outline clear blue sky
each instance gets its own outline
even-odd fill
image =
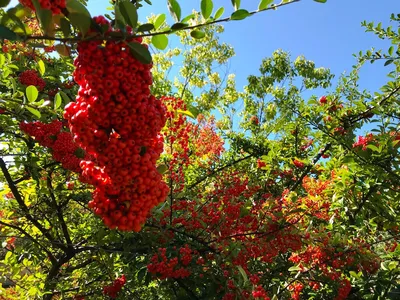
[[[282,49],[291,53],[293,59],[299,55],[305,55],[307,59],[315,61],[315,65],[330,68],[335,75],[350,70],[355,61],[352,55],[360,50],[366,50],[374,46],[378,48],[382,47],[386,49],[387,45],[371,33],[365,33],[359,24],[364,20],[378,22],[388,25],[390,13],[399,13],[400,0],[383,0],[379,1],[365,0],[329,0],[324,5],[310,0],[304,0],[281,8],[275,11],[267,11],[242,21],[236,21],[225,23],[225,32],[220,39],[232,45],[236,52],[236,57],[232,59],[230,71],[236,74],[239,90],[245,85],[247,76],[251,74],[257,74],[261,60],[277,49]],[[362,87],[373,90],[378,88],[385,80],[385,74],[389,68],[383,68],[380,62],[363,69],[361,74],[362,80]],[[168,13],[166,0],[152,0],[153,6],[146,5],[140,12],[140,20],[144,21],[146,16],[152,13]],[[93,16],[107,13],[106,7],[110,6],[108,0],[88,0],[88,8]],[[194,8],[199,10],[200,0],[179,0],[182,7],[182,16],[189,15]],[[225,16],[234,11],[229,0],[214,0],[214,11],[220,6],[225,5]],[[247,0],[242,2],[242,8],[253,10],[257,8],[259,0]],[[18,1],[13,0],[12,4]]]

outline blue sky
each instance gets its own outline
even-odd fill
[[[225,23],[225,32],[220,39],[230,44],[235,48],[236,55],[231,62],[230,71],[236,75],[239,90],[245,85],[247,76],[251,74],[257,74],[262,59],[270,55],[275,49],[282,49],[291,53],[293,59],[302,54],[308,59],[312,60],[319,66],[330,68],[334,74],[338,75],[345,71],[350,71],[355,61],[351,54],[374,47],[387,49],[388,45],[371,33],[365,33],[360,24],[362,20],[381,22],[385,25],[389,25],[389,17],[392,12],[397,12],[395,8],[399,8],[399,0],[382,0],[378,2],[362,0],[329,0],[324,5],[310,0],[304,0],[281,8],[275,11],[267,11],[251,17],[245,20]],[[381,63],[375,63],[364,68],[361,73],[362,81],[362,87],[375,90],[385,82],[385,78],[388,68],[383,68]],[[143,22],[146,16],[151,14],[168,13],[166,0],[152,0],[153,6],[146,5],[139,13],[140,18]],[[109,12],[105,9],[110,6],[108,0],[88,0],[88,7],[92,15],[99,15]],[[182,7],[182,17],[190,14],[193,8],[199,10],[200,0],[179,0]],[[229,0],[214,0],[214,10],[221,6],[225,5],[225,16],[231,13],[233,9]],[[242,1],[242,8],[253,10],[257,8],[259,0]],[[12,0],[12,4],[18,3],[16,0]]]

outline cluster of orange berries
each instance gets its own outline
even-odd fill
[[[62,10],[62,9],[66,8],[66,0],[38,0],[39,4],[40,4],[41,8],[51,10],[53,14],[61,14]],[[22,5],[30,8],[31,9],[35,11],[36,10],[32,1],[33,0],[19,0],[19,1]]]
[[[81,162],[82,180],[95,186],[93,200],[89,202],[89,206],[103,221],[106,226],[125,231],[139,231],[153,207],[164,201],[168,193],[168,188],[157,169],[156,163],[163,150],[163,139],[160,133],[166,122],[166,109],[162,102],[151,95],[150,86],[152,84],[151,65],[143,64],[133,57],[128,46],[124,43],[115,41],[83,41],[78,44],[78,56],[75,61],[74,80],[80,87],[76,100],[65,107],[64,117],[68,120],[70,129],[76,143],[91,155],[92,159]],[[109,23],[104,17],[95,17],[94,21],[108,29],[108,33],[113,32]],[[141,43],[141,39],[137,38],[130,42]]]
[[[62,164],[63,168],[76,172],[82,172],[79,165],[81,160],[88,157],[85,153],[73,140],[71,133],[63,130],[63,124],[60,120],[55,120],[48,124],[37,121],[31,123],[21,122],[19,126],[21,130],[30,136],[42,146],[50,148],[54,159]]]

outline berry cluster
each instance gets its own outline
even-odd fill
[[[95,186],[93,200],[89,202],[89,207],[100,216],[107,227],[127,231],[139,231],[152,208],[165,200],[168,193],[168,188],[157,169],[156,163],[163,150],[163,139],[160,133],[166,121],[164,105],[150,93],[150,85],[152,84],[151,65],[142,64],[131,55],[129,47],[125,43],[113,41],[85,41],[78,44],[78,56],[75,60],[74,80],[80,87],[76,100],[65,107],[64,117],[68,120],[70,129],[76,142],[92,156],[91,160],[81,162],[83,180]],[[108,28],[107,35],[112,31],[110,24],[104,17],[94,17],[95,22]],[[141,39],[135,39],[130,42],[141,43]]]
[[[45,9],[51,10],[53,14],[61,14],[62,10],[66,7],[66,1],[64,0],[38,0],[39,3],[42,8]],[[19,0],[20,3],[24,6],[28,7],[33,10],[35,10],[34,4],[33,4],[32,0]]]
[[[126,278],[125,275],[122,275],[122,276],[114,280],[113,284],[109,286],[105,286],[103,289],[103,294],[108,296],[112,299],[113,299],[117,298],[118,294],[121,290],[123,286],[124,286],[126,282]]]
[[[179,265],[188,266],[192,260],[192,251],[187,245],[180,249],[180,260],[176,257],[171,258],[167,258],[167,248],[158,248],[158,254],[154,254],[151,259],[151,263],[147,265],[147,268],[150,273],[157,275],[160,279],[173,278],[184,278],[190,276],[191,272],[187,269]]]
[[[41,78],[40,78],[35,70],[26,70],[19,75],[19,79],[20,83],[26,86],[30,86],[31,85],[36,86],[39,91],[41,91],[45,88],[46,84],[46,82]]]
[[[369,134],[364,137],[365,136],[359,136],[357,142],[356,141],[353,145],[353,148],[359,147],[363,147],[362,148],[363,151],[367,150],[367,147],[370,143],[371,142],[375,140],[374,134],[370,133]]]
[[[19,125],[20,129],[27,134],[32,137],[42,146],[50,148],[54,159],[62,164],[63,168],[76,172],[81,172],[80,166],[79,166],[81,159],[85,158],[85,152],[74,142],[70,132],[63,131],[63,125],[61,121],[55,120],[50,123],[46,124],[38,121],[30,123],[21,122]]]

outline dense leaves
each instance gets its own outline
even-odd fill
[[[0,56],[0,159],[1,177],[0,225],[2,248],[0,252],[1,298],[8,299],[190,299],[385,299],[391,297],[399,279],[399,151],[400,141],[398,32],[378,24],[364,23],[365,28],[392,42],[388,50],[359,52],[354,70],[332,87],[333,73],[304,57],[292,58],[286,51],[278,50],[261,62],[259,74],[250,75],[243,91],[236,89],[234,76],[227,71],[229,60],[234,54],[232,47],[219,41],[220,25],[202,26],[213,18],[213,1],[200,1],[201,11],[183,19],[178,1],[167,1],[177,25],[171,30],[165,14],[153,16],[137,28],[137,13],[143,2],[118,1],[114,8],[116,20],[109,21],[102,17],[92,19],[81,2],[68,0],[64,9],[35,0],[29,9],[18,7],[24,30],[14,31],[16,23],[2,11],[5,31],[12,38],[3,41]],[[364,64],[381,59],[388,72],[387,83],[378,91],[358,90],[359,70]],[[252,14],[233,0],[232,19],[242,19]],[[174,31],[182,47],[168,48],[168,34]],[[145,39],[134,37],[136,30],[151,32]],[[270,9],[272,1],[260,1],[259,10]],[[161,51],[151,55],[146,44],[150,42]],[[41,36],[43,28],[48,36],[35,40],[31,36]],[[224,8],[215,12],[215,20],[222,16]],[[51,18],[39,17],[47,8]],[[86,19],[74,19],[73,14],[86,15]],[[398,24],[400,16],[392,15],[393,24]],[[66,56],[50,54],[57,49]],[[28,36],[24,43],[14,40]],[[149,189],[158,182],[162,187]],[[172,70],[177,60],[180,68]],[[189,31],[178,29],[195,26]],[[40,25],[33,14],[38,13]]]

